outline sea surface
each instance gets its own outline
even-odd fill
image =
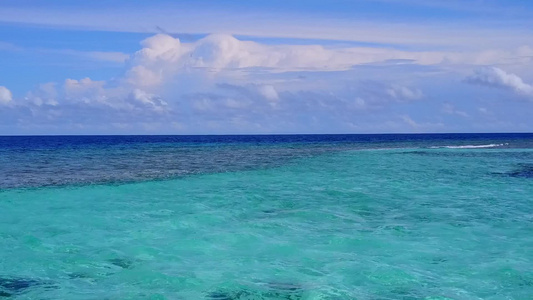
[[[422,134],[418,135],[277,135],[239,136],[62,136],[0,137],[0,299],[195,299],[218,300],[251,299],[426,299],[533,299],[533,134]]]

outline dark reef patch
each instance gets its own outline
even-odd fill
[[[69,279],[93,279],[90,275],[83,273],[71,273],[67,275]]]
[[[232,300],[245,299],[254,296],[250,291],[244,290],[235,290],[233,291],[218,291],[212,292],[207,295],[206,299],[213,300]],[[264,299],[262,298],[258,298],[254,297],[254,298],[259,299]]]
[[[434,151],[433,153],[429,151],[424,151],[419,150],[415,151],[405,151],[398,153],[401,154],[413,155],[430,156],[435,156],[435,155]],[[438,156],[438,153],[437,154]]]
[[[206,299],[213,300],[243,300],[247,299],[266,300],[282,299],[287,300],[298,300],[303,299],[303,295],[304,291],[300,285],[281,283],[268,283],[262,288],[253,289],[249,288],[243,288],[232,290],[221,290],[209,293],[206,297]]]
[[[124,258],[116,258],[108,260],[111,264],[119,267],[125,269],[129,269],[133,268],[134,264],[134,263],[132,260]]]
[[[521,178],[533,178],[533,164],[520,164],[517,168],[509,172],[508,172],[504,174],[510,177]]]
[[[18,294],[22,293],[31,288],[39,286],[47,288],[53,288],[55,287],[53,283],[49,281],[45,281],[36,279],[16,277],[0,277],[0,297],[9,297]]]

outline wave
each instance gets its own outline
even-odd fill
[[[475,145],[460,145],[440,146],[435,146],[429,147],[432,149],[446,148],[451,149],[468,149],[487,148],[491,148],[505,146],[509,145],[509,143],[503,143],[499,144],[495,144]]]

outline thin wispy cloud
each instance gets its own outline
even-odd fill
[[[265,10],[261,11],[242,11],[237,7],[215,8],[164,4],[159,6],[133,7],[110,6],[103,9],[96,7],[89,7],[81,11],[73,7],[60,8],[51,6],[32,8],[7,7],[0,11],[0,21],[12,23],[42,25],[76,29],[155,33],[161,31],[156,28],[164,28],[166,32],[209,33],[222,33],[245,36],[353,41],[389,45],[413,45],[439,47],[462,47],[479,48],[479,45],[494,47],[504,45],[511,47],[521,46],[525,38],[533,33],[530,26],[523,26],[519,29],[507,26],[508,22],[500,22],[488,28],[482,24],[465,27],[460,19],[452,23],[445,20],[429,22],[414,21],[408,22],[401,20],[386,21],[387,14],[382,15],[383,19],[375,20],[353,11],[360,18],[334,17],[321,14],[317,11],[305,14],[294,11]],[[526,17],[523,22],[532,23]],[[469,8],[476,5],[463,5]],[[373,11],[369,16],[375,16]],[[495,23],[495,19],[489,21]]]

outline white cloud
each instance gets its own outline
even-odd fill
[[[158,86],[163,83],[164,77],[161,70],[152,70],[142,65],[137,65],[128,70],[126,74],[126,81],[133,86],[146,87]]]
[[[193,43],[181,43],[179,39],[163,34],[159,34],[145,40],[141,43],[144,48],[136,52],[132,57],[127,77],[128,82],[135,85],[154,86],[162,83],[181,70],[187,71],[201,69],[213,73],[217,73],[224,70],[255,68],[268,68],[280,71],[301,70],[345,70],[356,64],[375,61],[369,57],[356,54],[354,49],[349,50],[341,49],[326,49],[321,46],[271,46],[249,41],[241,41],[230,35],[212,34]]]
[[[5,104],[3,105],[10,103],[12,100],[12,94],[10,90],[3,86],[0,86],[0,104]]]
[[[478,84],[498,88],[502,88],[511,90],[520,95],[528,96],[533,98],[533,85],[526,83],[516,74],[508,73],[503,70],[499,68],[493,67],[488,68],[484,68],[480,69],[474,71],[474,75],[467,77],[466,81],[473,84]]]

